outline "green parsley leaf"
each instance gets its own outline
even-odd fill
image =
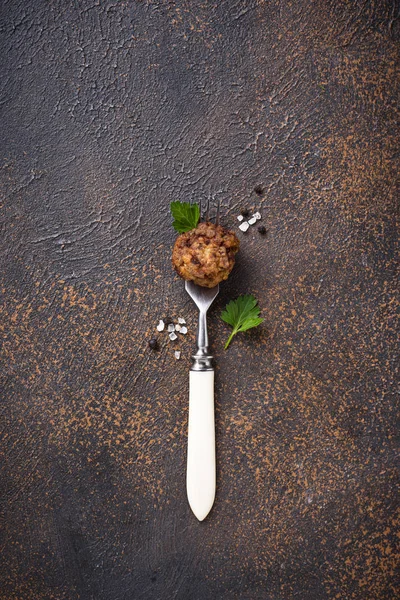
[[[233,330],[226,343],[224,348],[227,349],[233,337],[239,332],[248,330],[261,324],[264,319],[259,316],[260,310],[257,299],[251,295],[243,295],[234,300],[230,301],[225,308],[221,315],[221,319],[228,324],[232,326]]]
[[[200,209],[198,204],[192,204],[185,202],[181,202],[177,201],[170,204],[170,209],[174,220],[172,225],[180,234],[196,228],[200,218]]]

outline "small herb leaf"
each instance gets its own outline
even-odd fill
[[[200,210],[198,204],[192,204],[185,202],[176,201],[171,203],[170,206],[171,213],[174,219],[173,224],[172,224],[176,231],[183,233],[196,228],[200,217]]]
[[[225,345],[225,349],[227,349],[234,335],[241,331],[246,331],[261,324],[264,319],[259,316],[260,310],[257,299],[251,295],[243,295],[234,300],[230,301],[225,308],[221,315],[221,319],[228,324],[232,326],[233,330]]]

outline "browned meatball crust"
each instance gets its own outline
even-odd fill
[[[191,280],[201,286],[210,288],[227,279],[235,263],[235,255],[239,249],[240,242],[234,233],[225,229],[221,226],[208,222],[201,222],[196,228],[179,236],[174,245],[172,256],[172,263],[179,275],[186,280]]]

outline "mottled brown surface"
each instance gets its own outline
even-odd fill
[[[226,280],[231,272],[235,263],[235,255],[239,250],[240,242],[235,233],[211,222],[200,222],[196,228],[178,236],[173,247],[172,258],[172,264],[179,275],[186,280],[192,281],[203,287],[211,288]]]
[[[1,272],[2,391],[0,428],[1,527],[0,600],[392,600],[399,594],[396,546],[398,529],[396,452],[399,448],[395,384],[397,380],[396,177],[398,170],[399,13],[397,3],[328,1],[141,1],[4,0],[1,4]],[[254,228],[244,237],[237,264],[210,313],[210,336],[216,361],[218,487],[214,509],[202,524],[194,518],[185,497],[185,453],[190,353],[195,341],[195,312],[178,276],[171,271],[170,255],[175,236],[168,211],[170,200],[220,199],[224,225],[235,229],[240,208],[260,209],[268,234],[261,237]],[[227,300],[244,291],[256,294],[266,321],[259,329],[236,338],[227,352],[222,349],[229,330],[218,316]],[[151,353],[146,343],[163,315],[186,317],[190,333],[173,347],[162,336],[160,352]],[[172,355],[177,346],[183,351],[180,363]],[[258,184],[265,188],[262,197],[251,191]]]

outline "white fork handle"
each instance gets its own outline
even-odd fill
[[[214,502],[216,487],[215,431],[214,410],[214,371],[190,371],[189,388],[188,448],[187,455],[187,494],[190,507],[197,518],[200,522],[207,516]]]

